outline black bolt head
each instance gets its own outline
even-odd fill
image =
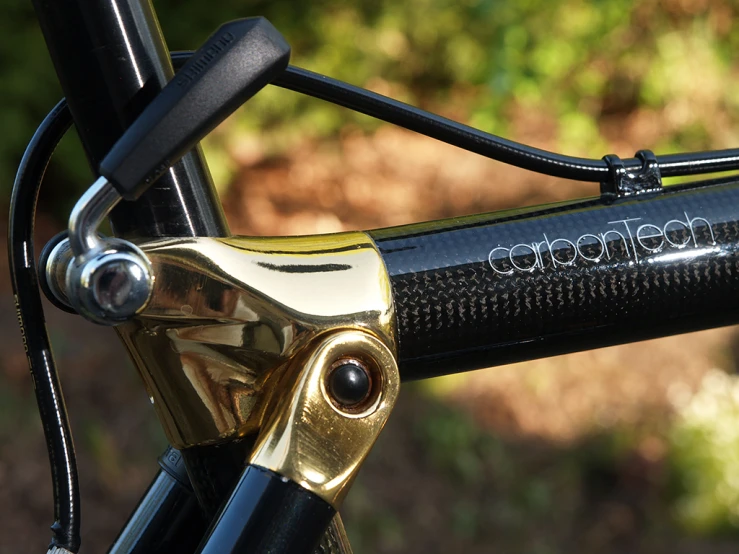
[[[366,399],[370,392],[371,382],[367,370],[356,362],[352,361],[347,361],[334,369],[329,376],[328,388],[331,395],[336,402],[341,405],[347,407],[356,406]]]

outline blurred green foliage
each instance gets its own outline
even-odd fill
[[[694,533],[706,535],[727,534],[737,535],[739,531],[739,379],[715,369],[705,377],[697,394],[678,400],[678,416],[670,434],[670,457],[675,497],[675,515],[683,526]]]
[[[732,64],[739,41],[739,27],[730,24],[739,7],[735,0],[643,0],[557,0],[316,0],[221,0],[217,2],[160,0],[154,2],[171,49],[194,49],[225,19],[264,14],[283,32],[293,47],[295,64],[397,97],[408,102],[445,113],[495,133],[510,134],[510,113],[517,108],[552,118],[556,142],[560,150],[599,157],[608,151],[603,127],[610,122],[616,127],[637,110],[655,114],[660,128],[649,147],[659,151],[727,147],[738,144],[736,72]],[[34,127],[61,94],[28,1],[5,0],[4,17],[0,19],[0,90],[6,107],[0,112],[0,191],[7,196],[14,169]],[[259,133],[268,150],[285,150],[302,138],[334,136],[347,123],[371,130],[376,124],[367,118],[272,87],[257,97],[231,122],[231,131],[214,142],[227,148],[232,137],[244,132]],[[71,141],[63,146],[59,174],[68,181],[80,180],[86,170]],[[219,156],[218,163],[228,167],[227,157]]]

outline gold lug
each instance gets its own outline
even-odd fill
[[[265,238],[190,238],[164,239],[140,245],[150,261],[155,279],[150,303],[137,319],[117,328],[145,382],[170,443],[177,448],[221,442],[256,432],[262,424],[266,402],[282,369],[308,345],[321,336],[339,329],[355,328],[375,336],[393,351],[395,322],[389,278],[380,255],[371,239],[362,232],[320,236]]]
[[[317,495],[338,509],[360,467],[385,424],[396,401],[401,386],[396,360],[389,348],[374,336],[362,331],[348,330],[335,333],[322,339],[310,352],[293,361],[286,375],[287,379],[293,378],[291,386],[281,387],[280,395],[275,397],[269,415],[256,443],[249,463],[263,467],[290,479]],[[358,359],[369,369],[372,384],[367,398],[359,409],[343,409],[332,399],[327,387],[327,380],[335,363],[343,359]]]
[[[344,525],[339,513],[335,514],[326,532],[323,536],[316,550],[314,550],[314,554],[352,554],[352,550],[345,530]]]

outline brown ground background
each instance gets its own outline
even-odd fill
[[[343,514],[357,552],[501,552],[541,554],[559,552],[647,552],[722,553],[736,550],[738,543],[730,537],[692,537],[674,522],[666,435],[673,413],[671,396],[692,393],[712,367],[733,372],[736,330],[729,328],[508,366],[406,387],[393,417],[352,491]],[[223,202],[234,233],[263,235],[325,232],[385,226],[595,194],[595,187],[529,174],[400,130],[384,127],[374,134],[347,132],[338,142],[307,142],[287,155],[267,158],[250,138],[234,144],[231,154],[241,168]],[[104,552],[156,471],[155,458],[166,444],[144,391],[114,334],[48,307],[48,320],[78,448],[83,504],[83,552]],[[48,464],[4,269],[0,318],[4,350],[0,364],[0,552],[43,552],[47,544],[52,513]],[[518,138],[547,147],[546,127],[519,114],[513,120]],[[643,140],[635,123],[629,134],[612,140],[615,151],[633,152]],[[38,227],[39,245],[57,229],[42,215]]]

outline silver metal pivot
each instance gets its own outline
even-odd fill
[[[130,319],[145,307],[151,294],[153,279],[150,263],[144,253],[134,244],[118,238],[102,237],[98,232],[98,228],[116,204],[121,200],[121,196],[105,178],[101,177],[83,195],[72,210],[69,222],[69,237],[55,248],[49,257],[45,270],[50,289],[60,300],[69,304],[81,315],[98,324],[117,325]],[[60,282],[63,274],[64,283]]]

